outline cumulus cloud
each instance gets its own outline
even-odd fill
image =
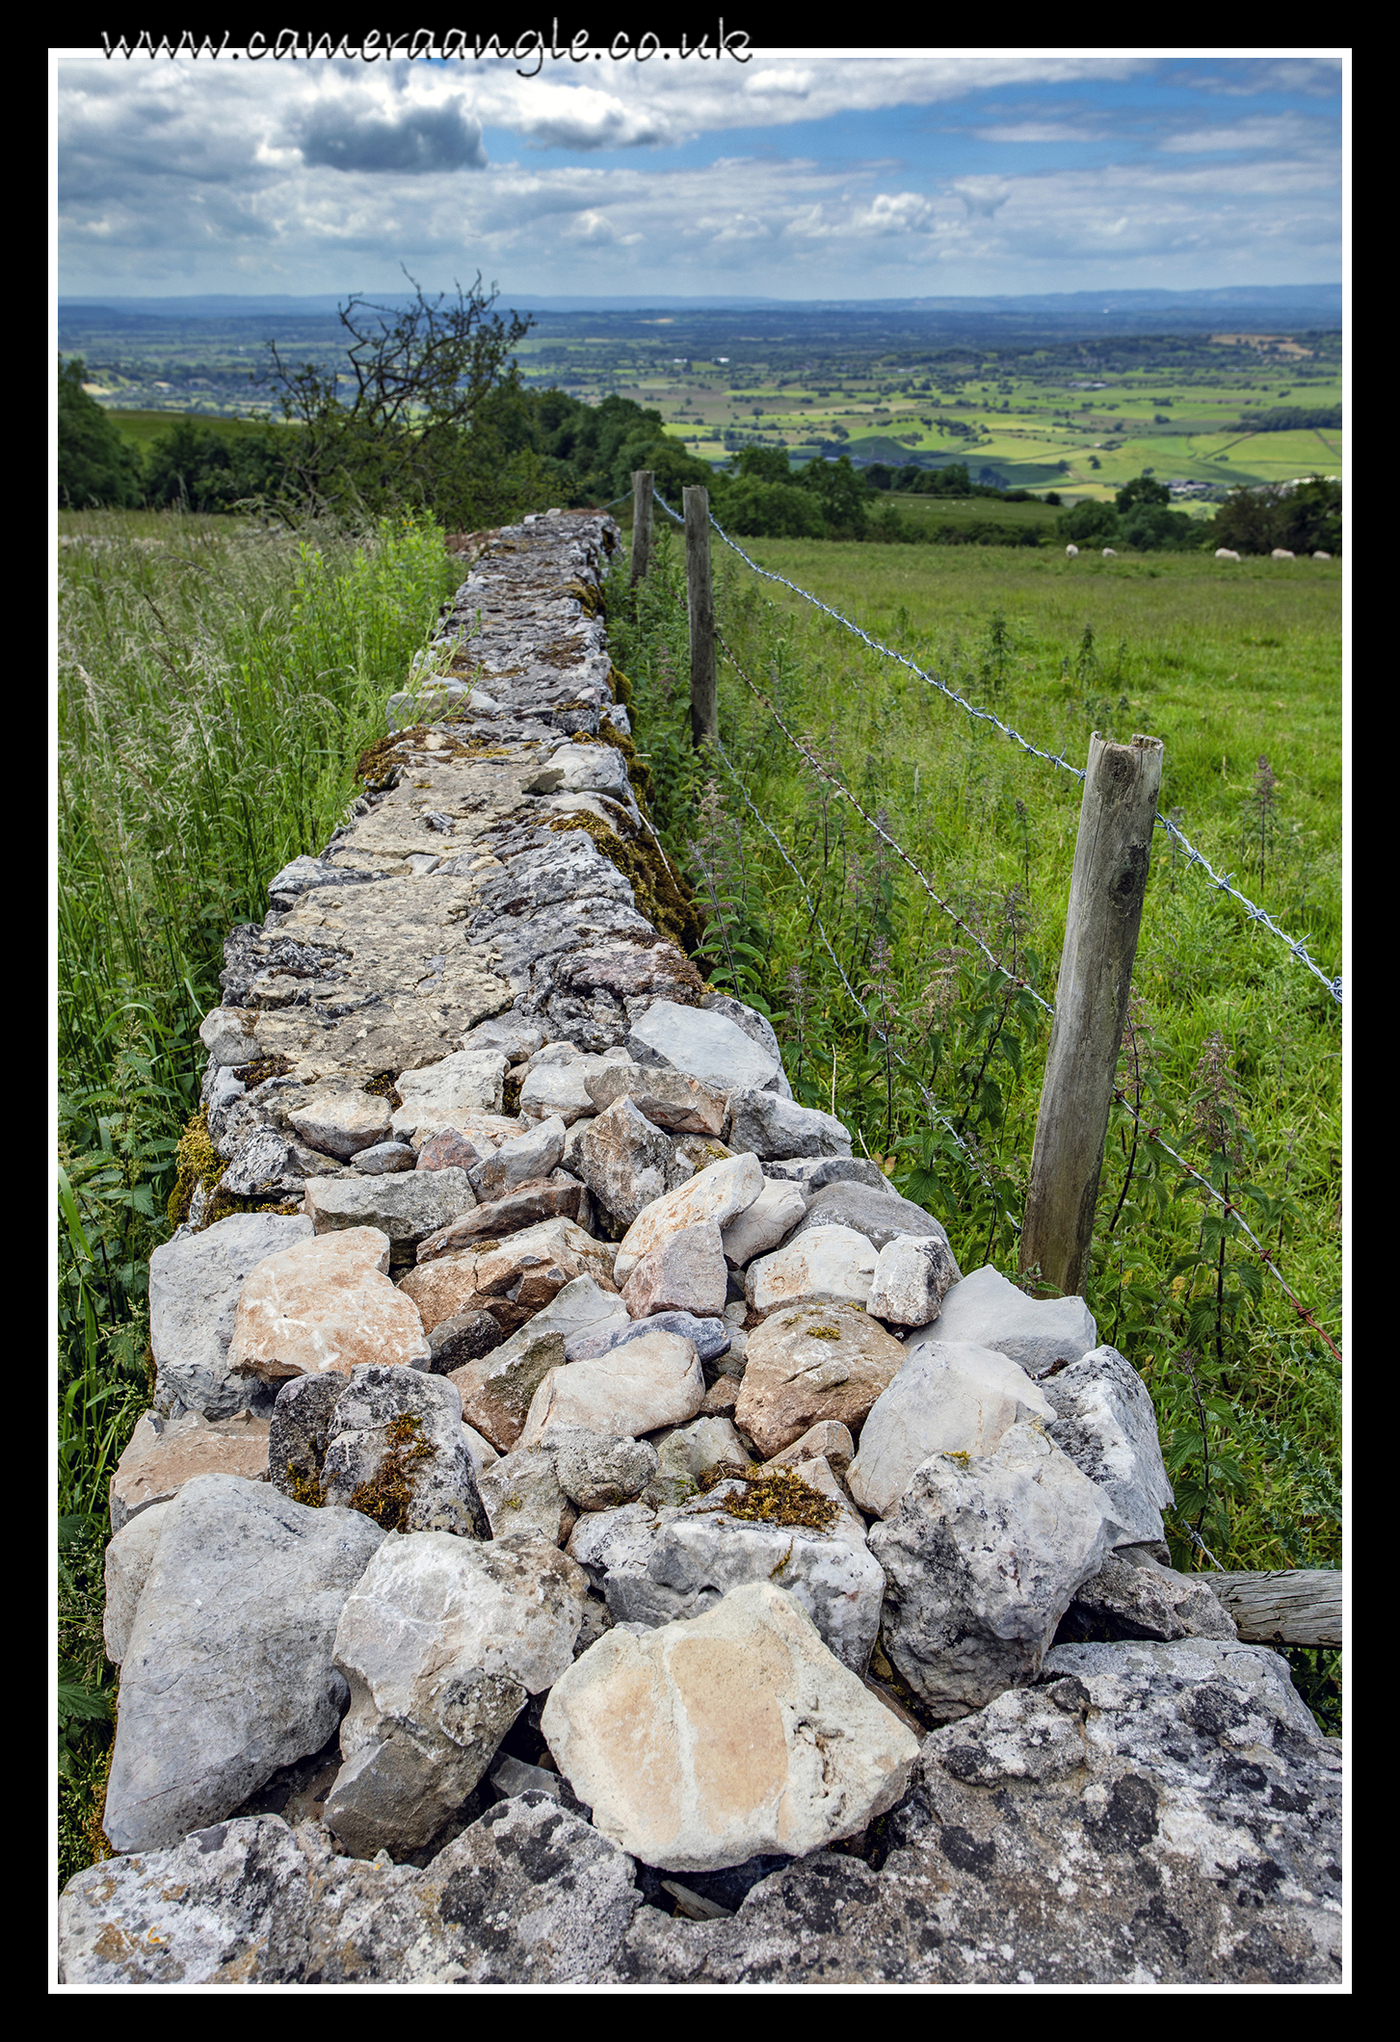
[[[921,265],[938,264],[941,291],[1069,289],[1123,282],[1283,281],[1300,273],[1288,252],[1322,250],[1337,239],[1339,148],[1320,108],[1258,112],[1207,103],[1152,112],[1095,97],[1086,82],[1162,73],[1158,60],[870,59],[757,60],[749,66],[605,65],[522,80],[510,64],[360,66],[318,62],[279,67],[59,63],[60,237],[65,289],[223,288],[221,277],[296,291],[397,288],[400,257],[429,283],[465,265],[507,278],[509,290],[721,291],[738,286],[776,295],[915,295]],[[1094,142],[1094,157],[1023,173],[1011,151],[1027,141]],[[732,155],[690,146],[684,156],[638,156],[719,129],[743,134]],[[881,121],[885,108],[938,107],[937,148],[923,152],[919,118]],[[798,154],[793,124],[859,115],[860,128],[804,128]],[[976,94],[976,114],[957,140],[958,100]]]
[[[341,106],[312,107],[297,139],[304,162],[337,170],[421,174],[434,171],[485,168],[487,157],[482,144],[480,123],[455,107],[409,107],[400,118],[387,117],[376,110],[349,113]]]

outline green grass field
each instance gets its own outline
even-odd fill
[[[267,876],[296,852],[320,850],[351,792],[354,762],[460,574],[432,527],[384,525],[368,544],[169,513],[63,513],[59,571],[59,1061],[61,1166],[59,1421],[60,1879],[96,1856],[114,1685],[101,1634],[106,1481],[149,1395],[146,1263],[166,1228],[175,1139],[198,1093],[200,1017],[215,1002],[223,939],[233,921],[260,916]],[[721,731],[739,781],[689,747],[684,595],[676,546],[663,531],[652,578],[634,600],[619,568],[607,595],[612,656],[633,682],[637,740],[655,778],[657,822],[710,914],[705,950],[713,980],[772,1012],[798,1098],[837,1111],[904,1188],[943,1220],[965,1271],[989,1259],[1011,1274],[1048,1030],[973,939],[1052,1000],[1079,806],[1079,787],[716,546],[716,606],[725,641],[786,721],[910,854],[963,925],[950,921],[826,780],[804,764],[728,662],[721,667]],[[1164,738],[1163,796],[1195,843],[1336,971],[1341,945],[1340,566],[1166,555],[1114,562],[1016,550],[751,541],[746,548],[1050,750],[1082,765],[1090,730]],[[1102,1338],[1120,1346],[1150,1385],[1178,1502],[1170,1533],[1177,1564],[1200,1564],[1193,1532],[1228,1566],[1329,1565],[1341,1560],[1340,1371],[1325,1342],[1288,1304],[1229,1217],[1115,1106],[1088,1295]],[[1340,1010],[1317,980],[1171,853],[1158,831],[1138,953],[1133,1024],[1119,1082],[1161,1136],[1228,1192],[1326,1332],[1340,1344]],[[1335,1717],[1339,1660],[1329,1654],[1306,1692],[1329,1723]],[[823,945],[826,938],[870,1018],[863,1018]],[[744,804],[741,783],[799,876]]]
[[[799,1097],[837,1111],[907,1190],[943,1219],[964,1271],[990,1259],[1012,1277],[1047,1039],[1047,1020],[976,945],[1053,1002],[1081,788],[813,609],[716,548],[716,605],[725,642],[783,719],[918,865],[955,922],[785,737],[727,659],[721,665],[721,739],[764,829],[721,762],[697,767],[685,731],[685,624],[671,537],[635,612],[619,587],[614,639],[633,685],[639,744],[656,774],[668,848],[697,874],[710,907],[714,976],[772,1012]],[[1340,1009],[1317,978],[1172,851],[1159,828],[1138,946],[1132,1022],[1118,1081],[1157,1139],[1114,1107],[1088,1295],[1102,1338],[1121,1347],[1152,1388],[1179,1504],[1170,1535],[1177,1564],[1200,1564],[1193,1532],[1229,1567],[1332,1564],[1340,1558],[1340,1377],[1325,1339],[1297,1315],[1236,1224],[1158,1144],[1168,1143],[1231,1198],[1324,1330],[1340,1344]],[[1187,555],[1115,562],[1016,551],[754,541],[745,548],[1041,745],[1082,767],[1090,733],[1161,736],[1166,755],[1161,808],[1331,973],[1341,968],[1340,570],[1325,563],[1229,565]],[[863,1018],[825,949],[823,933],[872,1020]]]

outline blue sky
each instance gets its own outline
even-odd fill
[[[748,63],[561,62],[442,62],[112,60],[87,52],[54,52],[58,177],[58,278],[63,295],[315,292],[402,289],[401,262],[431,290],[481,271],[511,293],[871,298],[1336,281],[1342,275],[1343,57],[1337,54],[1081,52],[774,52],[760,49]]]

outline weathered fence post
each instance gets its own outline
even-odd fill
[[[697,748],[718,738],[715,634],[710,566],[708,490],[703,487],[687,486],[683,494],[685,523],[689,628],[692,743]]]
[[[1162,741],[1136,734],[1129,745],[1107,743],[1095,732],[1090,743],[1050,1043],[1039,1109],[1020,1251],[1022,1273],[1039,1264],[1042,1275],[1064,1294],[1083,1294],[1103,1153],[1142,910],[1163,758]]]
[[[633,471],[633,514],[630,586],[646,579],[649,570],[652,528],[653,471]]]

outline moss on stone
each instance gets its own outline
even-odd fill
[[[369,1517],[386,1531],[403,1532],[413,1495],[412,1471],[433,1454],[431,1441],[419,1437],[422,1424],[415,1413],[404,1412],[390,1422],[386,1435],[388,1444],[375,1474],[357,1486],[350,1499],[350,1507]]]
[[[830,1530],[840,1517],[839,1505],[806,1483],[791,1465],[777,1465],[763,1469],[750,1464],[723,1463],[697,1483],[704,1494],[724,1480],[739,1480],[746,1484],[744,1495],[722,1499],[715,1507],[736,1518],[788,1527],[801,1527],[822,1532]]]

